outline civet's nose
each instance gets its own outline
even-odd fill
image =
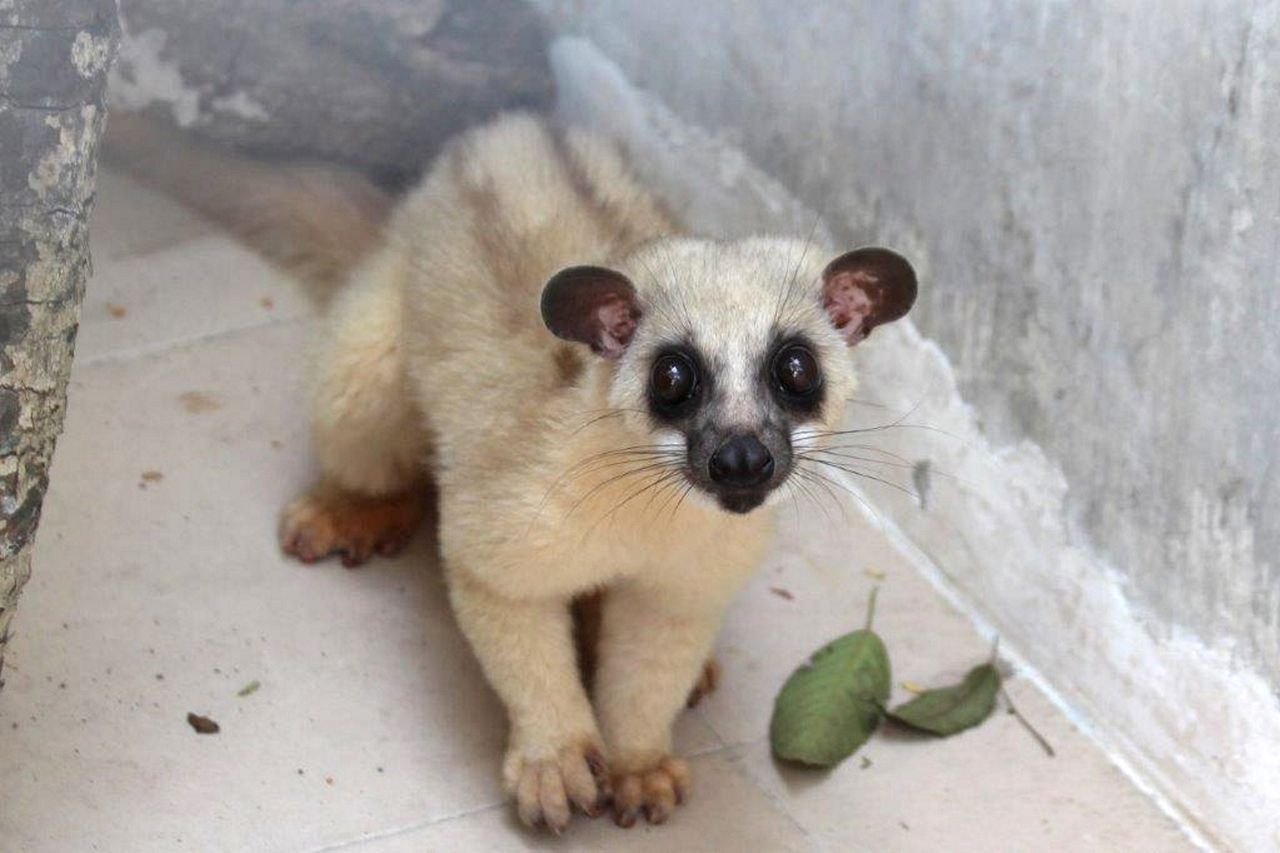
[[[729,438],[714,454],[709,461],[709,472],[713,481],[723,485],[737,487],[755,487],[765,484],[771,477],[774,470],[774,461],[768,449],[754,435],[740,435]]]

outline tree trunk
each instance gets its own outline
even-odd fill
[[[311,158],[349,166],[389,185],[402,184],[416,175],[451,135],[503,109],[548,107],[554,92],[546,54],[546,35],[539,15],[520,0],[120,0],[124,39],[111,85],[112,108],[147,112],[200,137],[262,157]]]
[[[103,124],[107,71],[118,43],[118,27],[114,0],[0,0],[0,683],[2,687],[3,662],[17,600],[30,571],[30,552],[47,484],[50,459],[61,428],[80,305],[89,268],[88,219],[93,197],[97,143]]]

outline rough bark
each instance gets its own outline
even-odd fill
[[[449,135],[502,109],[547,106],[553,94],[543,27],[537,13],[518,0],[294,0],[120,0],[124,39],[111,93],[113,107],[147,111],[211,141],[243,148],[259,156],[316,158],[353,167],[385,183],[398,184],[417,173]]]
[[[0,677],[17,599],[30,572],[30,552],[47,483],[50,459],[63,421],[67,384],[84,287],[89,269],[87,221],[93,195],[97,141],[102,130],[107,72],[119,38],[114,0],[0,0]]]

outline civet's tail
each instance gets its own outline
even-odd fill
[[[191,138],[138,114],[114,113],[109,118],[103,153],[103,161],[174,197],[224,227],[272,263],[309,284],[316,297],[325,301],[363,258],[379,245],[392,198],[355,172],[317,163],[271,163],[244,158]]]

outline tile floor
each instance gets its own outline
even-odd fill
[[[826,774],[785,769],[771,761],[765,737],[773,695],[791,669],[820,644],[860,623],[872,573],[883,573],[877,626],[892,650],[896,679],[931,682],[953,677],[986,655],[988,644],[887,543],[854,504],[802,516],[788,512],[774,554],[735,604],[720,641],[725,684],[715,696],[680,721],[678,741],[697,774],[693,798],[666,827],[619,830],[606,821],[579,821],[560,840],[537,837],[518,829],[496,783],[504,721],[449,613],[430,535],[422,534],[407,555],[352,572],[330,563],[309,569],[281,558],[273,539],[275,510],[310,477],[300,386],[313,311],[289,283],[195,217],[117,175],[102,175],[93,237],[96,272],[86,298],[65,434],[59,445],[30,583],[22,602],[0,703],[0,848],[7,850],[393,851],[559,849],[980,851],[984,850],[1183,850],[1191,845],[1033,686],[1014,677],[1009,692],[1058,750],[1051,759],[1007,713],[949,741],[926,741],[882,730],[853,760]],[[184,719],[190,710],[218,720],[219,735],[197,736]]]

